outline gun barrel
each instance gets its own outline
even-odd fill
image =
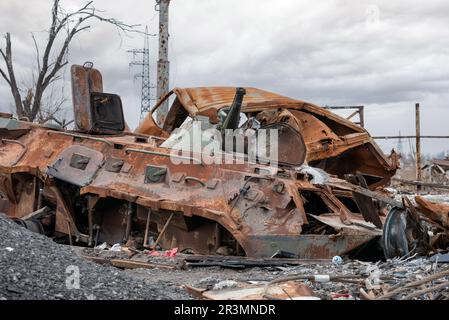
[[[244,95],[246,94],[246,90],[240,87],[236,89],[236,94],[233,101],[232,105],[225,120],[223,125],[223,129],[237,129],[240,121],[240,113]]]

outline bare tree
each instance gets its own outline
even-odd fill
[[[41,105],[38,112],[35,120],[39,123],[45,123],[49,121],[53,121],[60,125],[60,126],[64,127],[66,122],[64,115],[62,114],[64,110],[64,106],[68,99],[64,93],[63,87],[59,89],[52,85],[47,91],[46,96],[42,98]]]
[[[37,76],[31,87],[23,90],[18,86],[15,74],[13,60],[11,40],[11,36],[9,32],[5,35],[6,45],[5,50],[0,49],[0,53],[6,65],[6,72],[0,68],[0,74],[8,84],[13,95],[16,112],[19,118],[25,117],[32,121],[38,120],[39,122],[51,120],[55,120],[55,115],[62,106],[63,102],[54,104],[48,108],[48,104],[46,110],[42,110],[44,93],[51,84],[60,79],[60,72],[62,68],[68,64],[67,55],[70,43],[77,34],[90,28],[89,22],[95,20],[108,23],[117,27],[119,31],[135,31],[136,25],[132,25],[126,24],[119,20],[112,18],[103,17],[103,11],[98,10],[92,5],[93,1],[88,2],[78,10],[73,12],[66,12],[60,5],[60,0],[53,0],[52,14],[52,20],[50,28],[48,31],[48,38],[42,56],[39,51],[39,47],[33,34],[32,38],[35,46],[37,62]],[[25,99],[22,99],[21,91],[25,93]],[[56,40],[61,38],[61,42]]]

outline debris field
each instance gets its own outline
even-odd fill
[[[133,252],[123,248],[119,251],[102,249],[75,248],[54,243],[51,239],[23,228],[2,215],[0,219],[0,284],[0,299],[213,299],[269,299],[271,295],[276,295],[278,284],[293,283],[296,290],[291,292],[289,296],[276,298],[295,299],[351,300],[360,299],[421,299],[432,300],[449,298],[449,293],[446,288],[449,281],[449,264],[426,258],[397,259],[376,263],[357,261],[345,261],[339,265],[329,261],[297,261],[295,266],[273,266],[240,268],[215,266],[211,267],[194,266],[184,267],[182,261],[188,256],[180,254],[173,257],[161,256],[152,256],[147,253],[136,253],[129,259]],[[66,288],[68,266],[78,266],[80,271],[80,288]],[[119,267],[108,266],[103,260],[126,261]],[[130,261],[144,263],[131,268]],[[266,293],[266,285],[273,281]],[[94,258],[98,258],[97,263],[91,262]]]
[[[129,131],[119,95],[103,92],[102,73],[87,63],[71,67],[75,126],[73,130],[16,119],[10,114],[0,114],[0,211],[6,214],[0,218],[1,281],[0,299],[176,299],[187,298],[210,299],[447,299],[448,279],[444,261],[449,248],[449,204],[423,195],[404,195],[388,187],[399,166],[399,156],[393,151],[387,157],[364,128],[319,106],[255,88],[227,87],[175,88],[160,100],[135,131]],[[162,125],[154,122],[153,113],[171,100],[171,106]],[[79,290],[66,282],[75,280],[72,273],[79,275]],[[259,154],[253,147],[262,143],[269,153]],[[196,137],[198,127],[206,133]]]
[[[103,300],[110,299],[175,299],[186,298],[184,292],[176,286],[165,283],[155,283],[149,279],[139,279],[111,266],[101,266],[78,257],[74,251],[68,246],[57,244],[47,237],[30,231],[18,225],[3,215],[0,215],[0,299],[61,299],[65,300],[74,299],[94,300],[99,299]],[[68,289],[66,284],[67,278],[71,273],[70,266],[79,268],[80,276],[79,288]]]

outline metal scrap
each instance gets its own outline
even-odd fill
[[[255,284],[240,282],[233,282],[232,287],[207,289],[197,288],[190,286],[185,286],[186,290],[201,299],[214,300],[320,300],[307,285],[292,281],[288,281],[271,287],[269,291],[268,291],[264,282]]]
[[[48,210],[33,221],[33,228],[54,237],[65,238],[67,243],[77,243],[93,247],[103,242],[128,244],[137,247],[148,247],[150,238],[157,239],[152,246],[206,255],[222,254],[265,259],[282,250],[302,259],[329,259],[335,256],[358,252],[385,234],[385,222],[390,214],[404,208],[402,204],[375,189],[387,184],[397,168],[380,150],[366,130],[316,105],[253,88],[176,88],[156,105],[152,113],[174,93],[175,99],[162,127],[156,126],[150,113],[135,132],[129,132],[123,118],[122,106],[119,96],[102,92],[102,79],[99,71],[85,66],[72,66],[72,77],[76,130],[55,129],[6,117],[0,120],[0,179],[1,209],[19,222],[46,206]],[[199,119],[212,128],[235,128],[243,118],[249,119],[237,129],[256,131],[260,128],[277,128],[282,132],[279,148],[281,160],[278,167],[258,162],[211,164],[207,165],[192,152],[189,156],[175,155],[178,160],[195,160],[190,163],[174,163],[171,140],[180,138],[175,129],[189,125],[189,117]],[[225,157],[238,153],[225,151]],[[248,265],[246,259],[235,265]],[[222,113],[230,108],[223,121]],[[393,254],[400,252],[393,247]]]

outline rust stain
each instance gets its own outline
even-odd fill
[[[102,91],[102,78],[98,70],[74,66],[72,70],[73,78],[76,131],[58,131],[12,119],[14,126],[0,125],[0,139],[13,139],[16,143],[0,143],[0,209],[6,208],[10,217],[21,218],[46,205],[49,213],[39,221],[47,233],[67,236],[70,242],[94,245],[104,241],[114,243],[129,240],[142,246],[145,233],[155,240],[163,230],[159,244],[163,248],[179,247],[181,251],[191,251],[202,254],[226,254],[268,257],[279,250],[310,258],[327,258],[333,254],[344,253],[366,242],[378,233],[362,225],[363,219],[360,212],[352,212],[332,193],[338,191],[340,199],[354,203],[353,196],[339,189],[339,182],[343,187],[347,182],[334,178],[332,186],[312,183],[307,175],[299,174],[296,167],[287,164],[292,158],[300,164],[307,162],[341,177],[349,173],[361,172],[374,179],[366,181],[373,187],[384,184],[396,169],[384,156],[364,129],[315,105],[254,88],[246,88],[247,94],[243,101],[242,112],[255,116],[264,125],[281,125],[291,130],[282,141],[280,153],[286,164],[278,168],[260,164],[174,164],[169,158],[171,150],[160,145],[188,115],[207,115],[212,123],[218,121],[218,110],[231,105],[236,92],[235,88],[176,88],[159,102],[159,106],[171,93],[177,96],[162,129],[148,116],[134,134],[124,130],[91,132],[91,92]],[[340,241],[334,241],[332,237],[340,232],[342,221],[352,225]],[[302,151],[302,155],[295,154],[292,150]],[[109,114],[115,122],[117,114]],[[174,218],[166,225],[171,214]],[[323,230],[329,234],[320,235]]]

